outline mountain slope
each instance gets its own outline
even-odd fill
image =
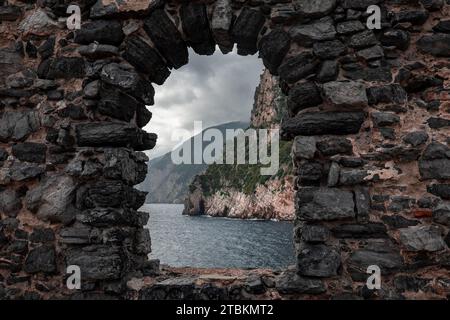
[[[195,176],[206,170],[208,166],[204,163],[200,164],[183,164],[177,165],[172,162],[171,155],[171,151],[160,157],[150,160],[148,164],[149,168],[147,176],[144,182],[136,187],[140,190],[149,192],[146,201],[148,203],[183,203],[188,193],[188,187]],[[242,122],[230,122],[219,125],[210,127],[217,129],[224,133],[226,129],[244,129],[248,127],[248,123]],[[194,138],[204,133],[207,128],[202,133],[192,137],[183,143],[179,148],[187,148],[191,147],[191,152],[192,158],[194,154],[193,150],[194,146],[193,142]],[[209,143],[204,141],[202,150]]]

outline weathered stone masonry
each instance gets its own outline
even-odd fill
[[[285,298],[449,298],[450,195],[450,2],[442,0],[230,0],[200,1],[118,0],[78,1],[52,0],[34,1],[0,1],[0,295],[0,299],[68,297],[87,298],[98,296],[129,298],[244,298],[243,290],[258,295],[275,292]],[[154,263],[147,261],[151,238],[144,228],[148,215],[138,211],[146,195],[132,187],[145,179],[147,158],[141,151],[153,148],[157,137],[140,129],[152,119],[145,105],[153,105],[154,90],[151,83],[163,84],[172,69],[188,63],[188,45],[200,54],[212,54],[217,43],[225,54],[236,44],[240,55],[259,54],[272,74],[279,75],[283,91],[288,94],[290,118],[282,121],[282,137],[295,140],[292,154],[297,173],[295,238],[298,257],[297,270],[288,270],[270,281],[252,277],[243,288],[235,284],[219,287],[209,283],[198,288],[185,279],[170,279],[134,292],[127,281],[154,275],[158,270]],[[64,21],[68,4],[79,3],[83,17],[81,31],[68,30]],[[83,279],[81,291],[68,291],[65,285],[66,265],[80,265]],[[372,291],[364,287],[368,265],[379,265],[382,273],[382,290]],[[374,3],[382,8],[382,30],[368,30],[366,8]]]

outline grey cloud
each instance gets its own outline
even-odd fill
[[[157,147],[147,154],[152,158],[160,155],[171,150],[177,142],[171,141],[171,135],[174,130],[182,128],[192,131],[194,121],[203,121],[203,128],[218,124],[233,121],[249,121],[255,89],[259,82],[259,78],[263,68],[262,61],[256,56],[239,56],[234,52],[224,56],[218,49],[213,56],[198,56],[191,49],[189,52],[190,60],[189,64],[177,70],[173,70],[171,75],[164,85],[155,87],[156,94],[154,106],[150,106],[149,110],[154,113],[151,122],[144,128],[148,131],[158,133],[158,140]]]

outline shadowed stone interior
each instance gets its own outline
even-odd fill
[[[450,4],[443,0],[252,0],[166,1],[162,0],[22,1],[0,1],[0,299],[96,298],[159,299],[323,298],[384,298],[449,298],[450,234],[450,113]],[[151,237],[145,228],[149,214],[139,211],[146,194],[132,187],[145,179],[147,157],[142,151],[154,148],[157,136],[142,130],[153,114],[144,106],[154,104],[152,83],[162,85],[172,71],[188,63],[188,45],[198,54],[211,55],[217,45],[224,54],[231,51],[235,43],[240,56],[258,53],[267,69],[280,79],[280,86],[288,98],[290,117],[282,120],[282,138],[294,140],[292,155],[297,177],[295,240],[298,265],[282,272],[230,270],[221,272],[187,269],[160,270],[158,261],[148,261]],[[82,12],[82,30],[68,31],[65,22],[67,5],[78,3]],[[82,268],[82,290],[70,291],[65,286],[66,266],[74,264]],[[381,267],[383,289],[374,291],[365,288],[369,264]],[[382,14],[381,31],[366,28],[368,5],[379,4]]]

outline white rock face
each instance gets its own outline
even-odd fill
[[[266,185],[259,185],[253,194],[249,195],[235,190],[221,190],[205,200],[205,214],[213,216],[226,216],[231,218],[254,219],[265,219],[290,220],[294,220],[294,205],[292,200],[294,196],[293,185],[289,179],[284,180],[285,185],[282,188],[282,182],[278,180],[269,181]]]

